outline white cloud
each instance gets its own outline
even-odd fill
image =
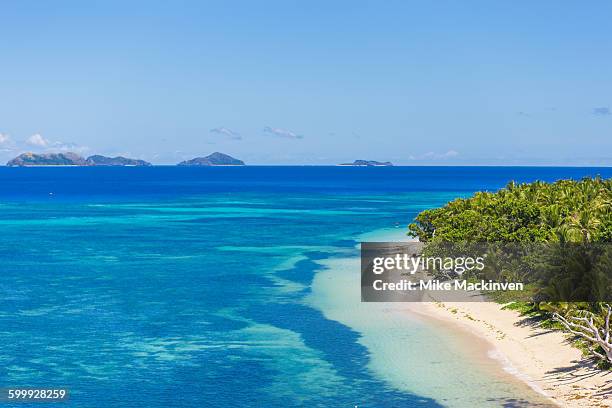
[[[52,151],[72,152],[79,153],[83,153],[89,151],[89,149],[87,146],[83,146],[73,143],[53,142],[48,148],[47,150]]]
[[[10,137],[9,135],[4,133],[0,133],[0,145],[2,145],[10,142]]]
[[[38,134],[33,134],[33,135],[26,139],[26,143],[32,146],[41,147],[47,147],[49,146],[51,142],[43,137],[43,136],[37,133]]]
[[[455,157],[459,155],[460,154],[456,151],[454,150],[450,150],[446,152],[436,156],[434,157],[439,158],[443,158],[441,159]]]
[[[267,126],[263,129],[264,132],[272,134],[276,136],[287,138],[296,139],[302,139],[303,137],[304,136],[300,135],[288,130],[279,128],[274,128]]]
[[[210,130],[211,133],[215,133],[216,134],[228,137],[231,139],[236,140],[241,140],[242,138],[239,133],[228,128],[224,127],[217,127],[219,128],[214,128]]]
[[[443,153],[429,152],[426,153],[418,156],[409,156],[410,161],[411,160],[442,160],[456,157],[460,154],[456,151],[454,150],[447,150],[449,151]]]
[[[89,150],[89,148],[85,146],[70,142],[54,141],[48,139],[37,133],[38,134],[34,134],[25,140],[25,145],[36,148],[39,150],[50,152],[68,152],[83,153]]]

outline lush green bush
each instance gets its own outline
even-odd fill
[[[516,184],[512,182],[505,188],[495,192],[480,192],[468,199],[457,199],[440,208],[427,210],[420,213],[409,227],[409,233],[423,242],[438,241],[458,242],[462,241],[479,242],[547,242],[551,241],[584,242],[612,242],[612,179],[586,178],[580,181],[563,180],[552,183],[537,182],[529,184]]]

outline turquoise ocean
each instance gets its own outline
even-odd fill
[[[69,400],[48,406],[93,407],[468,407],[548,405],[545,397],[508,373],[499,362],[477,356],[488,345],[474,343],[469,337],[401,310],[401,305],[359,303],[359,241],[404,238],[407,224],[421,211],[480,190],[497,190],[511,180],[527,181],[612,175],[611,168],[443,167],[224,167],[202,168],[156,166],[148,168],[0,168],[0,387],[64,387],[70,390]]]

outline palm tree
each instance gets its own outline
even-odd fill
[[[592,237],[597,231],[601,223],[599,219],[595,215],[595,211],[584,209],[572,215],[563,226],[567,231],[568,236],[575,242],[580,242],[587,243],[592,242]]]

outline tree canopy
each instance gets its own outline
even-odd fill
[[[612,242],[612,179],[602,179],[598,177],[579,180],[561,180],[554,183],[537,182],[526,184],[509,183],[506,187],[496,192],[478,192],[468,199],[459,198],[440,208],[425,210],[416,217],[415,222],[409,225],[409,233],[423,242],[552,242]]]

